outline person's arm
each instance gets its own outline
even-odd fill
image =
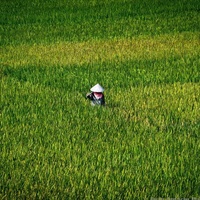
[[[87,93],[86,95],[86,99],[87,98],[91,100],[95,99],[94,98],[93,93]]]

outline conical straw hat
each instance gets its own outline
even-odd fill
[[[99,84],[97,84],[90,89],[92,92],[103,92],[104,90],[104,88]]]

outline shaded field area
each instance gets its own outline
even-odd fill
[[[142,1],[138,0],[132,1],[131,0],[99,1],[92,0],[86,1],[77,1],[61,0],[57,1],[53,0],[49,1],[45,0],[41,1],[36,0],[32,1],[29,0],[25,1],[19,0],[15,1],[11,0],[11,1],[2,0],[0,11],[1,15],[0,23],[1,23],[1,45],[8,44],[24,44],[29,43],[33,44],[44,43],[48,44],[63,41],[82,41],[121,38],[131,38],[141,36],[154,36],[164,34],[172,35],[173,34],[185,32],[200,32],[199,23],[200,19],[199,12],[199,0],[179,0],[175,2],[171,0],[163,2],[156,0],[151,1],[147,0]]]
[[[0,11],[1,15],[0,24],[0,69],[1,91],[0,117],[1,121],[0,133],[0,199],[124,199],[177,198],[200,198],[200,177],[199,173],[200,153],[200,67],[199,1],[193,0],[181,0],[174,2],[170,0],[163,2],[157,0],[151,1],[127,0],[107,1],[103,0],[75,1],[62,0],[56,1],[41,1],[2,0]],[[98,82],[105,88],[106,107],[92,107],[85,97],[90,88]]]

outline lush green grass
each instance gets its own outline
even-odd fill
[[[91,39],[96,39],[94,40],[123,37],[129,38],[148,35],[152,36],[160,34],[170,34],[184,32],[197,32],[200,30],[199,25],[200,18],[199,13],[199,0],[179,0],[175,2],[171,0],[163,2],[159,0],[143,0],[145,1],[137,0],[133,1],[129,0],[123,0],[107,1],[103,0],[99,1],[92,0],[84,1],[71,1],[67,0],[59,1],[52,0],[34,1],[26,0],[28,1],[19,0],[15,1],[9,0],[11,1],[2,0],[1,9],[2,39],[1,44],[7,44],[36,43],[45,42],[45,43],[61,41],[87,41]]]
[[[120,199],[181,198],[200,198],[200,177],[199,173],[200,153],[200,68],[199,1],[195,0],[163,1],[156,0],[152,1],[146,0],[81,1],[75,0],[43,1],[1,0],[0,55],[1,100],[0,109],[1,124],[0,145],[0,199]],[[91,107],[85,96],[91,86],[99,82],[105,89],[106,107]]]

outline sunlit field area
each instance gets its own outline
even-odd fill
[[[0,13],[0,84],[1,91],[0,112],[0,199],[137,199],[182,198],[200,199],[200,13],[200,0],[164,0],[41,0],[1,0]],[[91,106],[85,95],[97,82],[105,88],[105,96],[106,106]]]

